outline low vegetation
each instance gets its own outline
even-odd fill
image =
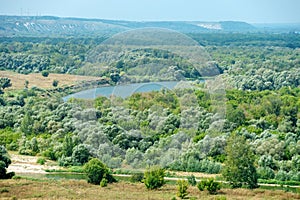
[[[95,195],[97,195],[97,199],[105,199],[109,200],[122,199],[131,199],[133,200],[148,199],[152,200],[163,199],[169,200],[176,196],[177,190],[177,185],[167,184],[157,190],[147,190],[143,183],[133,183],[122,181],[116,183],[110,184],[106,187],[101,187],[98,185],[89,184],[84,180],[58,180],[30,179],[18,178],[20,179],[0,180],[0,198],[6,199],[6,197],[10,199],[14,197],[18,199],[34,199],[38,198],[47,199],[55,198],[60,199],[95,199]],[[254,199],[258,200],[271,199],[281,200],[288,199],[299,199],[300,195],[295,193],[287,192],[281,190],[259,189],[250,190],[246,189],[229,189],[223,188],[215,195],[210,195],[207,191],[200,192],[197,187],[189,187],[187,191],[189,193],[188,197],[191,199],[230,199],[234,200],[243,199]]]
[[[177,183],[177,193],[176,195],[182,199],[185,199],[183,198],[187,197],[188,193],[187,191],[188,189],[188,185],[189,185],[187,181],[185,180],[178,180]]]
[[[144,177],[143,181],[147,189],[151,190],[161,188],[165,183],[164,176],[165,178],[165,170],[158,166],[151,166],[153,167],[149,167],[144,173]]]
[[[210,194],[216,194],[219,189],[220,191],[221,187],[220,183],[217,182],[213,179],[207,179],[209,180],[204,180],[200,181],[197,185],[198,189],[201,191],[207,190],[209,193]]]
[[[87,175],[88,179],[88,182],[93,184],[98,185],[100,184],[102,187],[107,186],[107,183],[111,183],[116,181],[113,176],[112,176],[110,171],[99,159],[95,158],[94,158],[84,165],[84,171]]]

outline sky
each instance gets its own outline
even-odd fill
[[[116,0],[0,0],[0,15],[9,15],[42,16],[46,15],[64,17],[96,18],[105,19],[144,21],[242,21],[250,23],[300,23],[300,0],[204,0]]]

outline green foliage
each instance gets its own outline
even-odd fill
[[[197,184],[195,176],[193,174],[187,177],[188,181],[189,184],[193,186],[195,186]]]
[[[239,109],[241,108],[235,107],[231,104],[228,103],[227,105],[226,112],[226,118],[227,120],[236,124],[238,125],[236,126],[239,126],[243,124],[244,124],[245,120],[245,116],[243,110]]]
[[[21,128],[20,126],[21,131],[27,135],[30,135],[32,133],[33,129],[33,120],[30,113],[27,112],[24,117],[21,123]]]
[[[45,158],[38,158],[37,161],[38,164],[43,165],[45,164],[46,160]]]
[[[9,179],[13,177],[14,176],[14,172],[6,173],[6,167],[7,169],[10,164],[11,164],[11,160],[8,155],[7,151],[4,146],[0,146],[0,179]]]
[[[165,174],[165,170],[162,168],[158,166],[151,166],[153,167],[149,167],[144,173],[144,177],[143,181],[147,189],[151,190],[160,188],[161,187],[165,184],[164,178]]]
[[[210,178],[212,179],[204,180],[200,181],[197,185],[197,186],[200,191],[204,191],[205,189],[211,194],[216,194],[218,189],[219,191],[221,188],[220,183],[214,181],[214,179]]]
[[[206,181],[200,181],[199,183],[198,181],[197,187],[200,191],[204,191],[206,186]]]
[[[230,158],[225,151],[226,139],[231,131],[244,136],[248,141],[256,156],[251,161],[256,163],[258,176],[262,178],[276,178],[280,180],[299,180],[299,172],[300,107],[299,70],[299,50],[289,47],[299,45],[299,37],[294,34],[218,34],[210,33],[193,36],[206,45],[206,49],[217,63],[220,72],[224,71],[226,81],[233,89],[226,90],[227,108],[224,129],[211,138],[211,125],[224,123],[214,112],[213,96],[207,91],[202,89],[202,84],[196,85],[201,88],[166,90],[144,93],[136,93],[126,99],[116,98],[116,106],[111,104],[111,99],[104,97],[97,98],[95,104],[90,100],[73,99],[67,102],[61,100],[64,92],[74,92],[69,87],[44,90],[36,87],[19,91],[9,90],[0,96],[0,144],[11,150],[19,150],[20,154],[33,155],[39,154],[56,161],[62,166],[80,165],[89,160],[88,152],[83,148],[78,148],[80,143],[88,148],[91,154],[99,158],[109,167],[119,167],[124,163],[134,168],[142,168],[148,165],[158,165],[175,170],[211,173],[219,173],[224,160]],[[167,72],[154,67],[164,64],[168,66],[178,66],[171,69],[190,79],[195,79],[200,75],[182,59],[170,52],[152,49],[139,50],[122,54],[119,62],[108,63],[106,68],[99,64],[99,70],[95,70],[95,65],[85,58],[87,50],[97,46],[103,40],[94,38],[31,38],[35,41],[14,37],[0,43],[0,48],[4,50],[0,55],[0,68],[26,74],[34,72],[39,73],[46,71],[51,73],[92,74],[111,78],[111,83],[118,82],[120,77],[132,79],[133,82],[149,81],[148,75],[154,71],[159,75]],[[249,177],[253,167],[241,161],[241,165],[250,170],[244,170],[243,177]],[[185,101],[193,101],[200,108],[188,107]],[[150,62],[154,63],[153,67],[138,67]],[[250,160],[242,154],[236,161]],[[194,94],[195,98],[186,98],[185,94]],[[249,186],[243,178],[242,185]],[[188,112],[192,118],[185,117]],[[225,46],[230,43],[231,47]]]
[[[77,165],[79,165],[77,164],[82,165],[88,161],[90,154],[88,150],[85,146],[86,145],[80,144],[76,146],[75,146],[73,150],[72,156],[73,164]]]
[[[53,80],[52,85],[53,87],[57,87],[59,82],[58,80]]]
[[[106,187],[108,184],[108,180],[106,178],[102,178],[101,182],[100,183],[101,188],[102,187]]]
[[[5,77],[1,77],[0,80],[0,95],[2,91],[2,90],[11,86],[12,84],[11,85],[11,80],[9,78]]]
[[[225,166],[223,167],[222,174],[226,181],[229,181],[233,188],[238,187],[244,186],[250,188],[257,188],[257,174],[256,169],[254,165],[254,155],[250,148],[250,146],[247,142],[244,137],[235,134],[231,134],[230,138],[228,140],[227,146],[226,148],[227,158],[225,161]]]
[[[169,168],[173,170],[185,171],[190,172],[203,172],[211,174],[216,174],[220,172],[221,168],[221,164],[207,159],[200,160],[193,157],[185,157],[181,160],[177,160],[170,165]]]
[[[274,172],[271,168],[267,167],[261,167],[257,169],[258,178],[263,179],[273,179],[275,177],[275,173]]]
[[[88,183],[93,183],[91,184],[99,185],[103,178],[107,179],[108,183],[116,182],[115,181],[115,180],[110,173],[110,171],[99,159],[95,158],[94,158],[84,165],[84,171],[87,175],[88,179]]]
[[[140,172],[136,173],[133,173],[130,178],[130,181],[133,182],[142,182],[144,178],[144,173]]]
[[[33,137],[30,141],[26,140],[27,139],[23,137],[20,141],[19,149],[19,153],[23,155],[29,155],[33,156],[37,154],[38,152],[39,154],[39,149],[38,142],[36,138],[37,137]]]
[[[21,134],[17,132],[14,132],[11,128],[8,128],[4,129],[0,129],[0,145],[6,146],[7,149],[12,150],[17,150],[18,147],[15,147],[14,149],[13,145],[18,145],[16,144],[18,140],[19,139],[21,138]],[[13,148],[8,148],[11,147]]]
[[[45,70],[46,71],[42,71],[42,76],[44,77],[48,77],[49,73],[49,72]]]
[[[289,180],[289,174],[286,172],[282,170],[279,170],[276,174],[275,179],[280,181],[284,181]]]
[[[184,199],[188,194],[187,190],[188,188],[188,182],[185,180],[178,180],[177,183],[177,196],[181,198],[182,199]]]
[[[74,144],[74,143],[71,136],[70,135],[66,135],[64,139],[63,146],[63,155],[68,156],[66,157],[72,156],[73,148],[75,147]]]

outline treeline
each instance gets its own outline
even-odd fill
[[[295,33],[283,33],[279,34],[269,33],[203,33],[199,34],[188,34],[203,46],[232,46],[230,47],[239,46],[262,47],[268,46],[281,47],[286,47],[294,49],[300,47],[300,39],[299,34]]]

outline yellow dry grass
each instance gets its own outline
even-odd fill
[[[102,79],[98,77],[88,76],[84,76],[65,74],[58,74],[50,73],[48,77],[44,77],[39,73],[34,73],[26,75],[13,72],[9,71],[0,71],[0,77],[7,77],[11,79],[12,86],[7,89],[23,89],[25,85],[25,80],[29,81],[29,85],[28,86],[29,88],[34,86],[45,89],[54,88],[52,85],[53,81],[54,80],[60,81],[59,82],[59,86],[69,86],[77,83],[83,81],[100,80]]]
[[[166,199],[170,200],[171,198],[176,196],[176,185],[166,185],[162,188],[157,190],[148,191],[142,183],[137,183],[121,182],[110,184],[106,188],[102,188],[96,185],[92,185],[83,180],[52,180],[48,179],[42,180],[30,180],[21,179],[17,180],[0,180],[0,199],[13,199],[11,198],[20,199],[90,199],[113,200],[117,199],[134,200],[155,200]],[[193,197],[195,199],[234,199],[241,200],[248,199],[252,200],[273,199],[285,200],[290,199],[300,199],[300,195],[293,193],[281,191],[277,191],[258,189],[254,190],[240,189],[223,189],[216,195],[210,195],[206,192],[201,192],[195,187],[188,187],[189,197]]]

